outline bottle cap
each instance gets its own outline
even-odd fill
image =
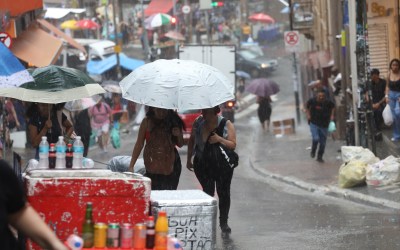
[[[47,136],[42,136],[41,140],[42,139],[43,140],[47,140]]]
[[[69,143],[68,142],[67,147],[72,147],[72,145],[73,144]]]
[[[59,136],[58,138],[59,140],[63,140],[65,138],[63,136]]]
[[[159,211],[158,210],[158,215],[161,216],[166,216],[166,211],[161,211],[163,210]]]
[[[81,136],[77,136],[74,138],[81,140]]]

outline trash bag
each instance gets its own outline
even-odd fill
[[[328,132],[330,132],[331,133],[336,131],[336,126],[334,121],[330,121],[328,128]]]
[[[357,160],[350,160],[350,161],[343,164],[341,166],[339,170],[338,185],[342,188],[349,188],[363,184],[365,184],[366,176],[366,171],[367,165],[365,162]]]
[[[96,131],[92,131],[89,139],[89,147],[94,146],[96,143],[96,139],[97,135]]]
[[[379,161],[379,158],[376,157],[373,152],[372,153],[369,149],[358,146],[342,146],[341,149],[341,154],[343,163],[345,163],[351,160],[357,160],[365,162],[367,164],[371,164],[375,163]]]
[[[382,113],[382,116],[384,120],[385,125],[390,126],[392,125],[393,121],[392,112],[391,114],[390,106],[388,105],[386,105]]]
[[[120,148],[121,144],[120,143],[120,139],[119,130],[117,128],[113,127],[111,130],[110,134],[111,142],[112,146],[116,149]]]
[[[114,172],[128,172],[131,159],[131,156],[114,156],[108,163],[107,168],[110,170]],[[134,167],[134,173],[139,173],[137,174],[145,175],[146,171],[144,164],[143,158],[138,158]]]
[[[375,186],[379,186],[388,185],[395,182],[398,182],[400,179],[399,171],[400,167],[400,159],[395,157],[391,155],[384,159],[376,163],[368,165],[366,171],[366,181],[367,185]]]

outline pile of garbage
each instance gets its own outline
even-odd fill
[[[356,146],[341,146],[341,154],[343,163],[340,168],[339,171],[338,183],[340,188],[349,188],[364,185],[366,184],[372,186],[382,186],[391,184],[400,181],[400,158],[397,158],[391,155],[382,160],[375,156],[369,149]]]

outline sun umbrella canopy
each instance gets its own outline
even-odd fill
[[[52,65],[44,67],[29,70],[35,82],[26,83],[17,88],[0,89],[0,96],[10,97],[24,101],[47,103],[60,103],[91,96],[96,94],[105,93],[104,89],[86,74],[76,69]]]
[[[97,104],[98,102],[101,98],[99,95],[96,95],[92,97],[83,98],[67,102],[64,107],[66,109],[70,111],[78,111],[87,109]]]
[[[221,71],[211,66],[193,61],[176,59],[168,60],[161,59],[138,68],[123,79],[120,83],[122,90],[123,98],[142,104],[155,107],[170,109],[186,110],[207,108],[211,108],[234,98],[234,85]]]
[[[76,22],[76,26],[80,28],[81,29],[96,29],[100,28],[100,25],[93,21],[89,19],[83,19],[81,20],[80,20]]]
[[[172,39],[184,41],[185,39],[185,37],[180,33],[176,31],[171,30],[169,31],[166,33],[165,32],[165,37],[171,38]]]
[[[275,23],[275,20],[270,16],[266,14],[262,13],[257,13],[252,15],[247,18],[251,21],[256,21],[264,23]]]
[[[161,13],[156,14],[152,15],[151,16],[145,19],[145,27],[149,29],[150,29],[162,26],[170,23],[171,17],[170,15]]]
[[[77,23],[77,21],[72,19],[73,20],[68,20],[63,22],[63,23],[60,24],[60,27],[63,29],[70,29],[75,30],[80,28],[76,25]]]
[[[280,91],[280,89],[279,85],[275,82],[266,78],[258,78],[253,80],[246,86],[245,90],[256,95],[264,97],[270,96],[276,94]]]
[[[4,44],[0,42],[0,88],[10,88],[17,87],[25,83],[34,81],[32,77],[29,73],[20,62]]]

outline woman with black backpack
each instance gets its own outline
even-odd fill
[[[217,105],[216,107],[202,110],[202,115],[197,118],[194,123],[188,144],[187,161],[187,167],[190,171],[194,170],[195,174],[201,185],[204,192],[213,197],[216,189],[219,199],[219,214],[220,226],[223,233],[230,233],[231,229],[228,225],[228,216],[231,202],[230,195],[231,180],[232,180],[234,169],[238,164],[231,165],[227,164],[226,159],[221,158],[221,148],[226,151],[236,149],[236,133],[233,123],[220,115],[220,109]],[[193,164],[192,157],[194,155]]]

